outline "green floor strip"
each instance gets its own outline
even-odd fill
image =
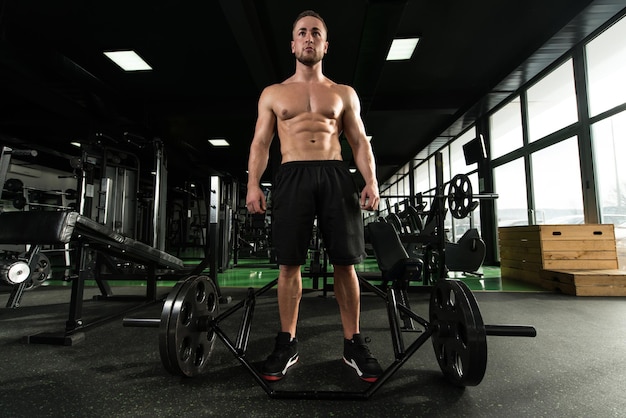
[[[220,287],[224,288],[233,287],[237,288],[244,287],[260,288],[278,277],[278,266],[265,259],[239,259],[237,265],[218,274],[218,282]],[[500,268],[493,266],[484,266],[479,269],[480,276],[468,275],[457,273],[449,273],[449,277],[461,280],[473,291],[537,292],[546,290],[536,285],[520,281],[501,279]],[[322,289],[323,283],[323,277],[314,278],[305,276],[309,276],[309,265],[303,265],[302,269],[303,275],[303,289]],[[379,269],[375,259],[368,257],[364,262],[355,266],[357,272],[379,273]],[[138,280],[109,280],[110,286],[146,286],[146,282]],[[56,280],[49,280],[43,285],[54,286],[71,286],[71,282]],[[158,282],[158,286],[165,287],[171,287],[177,282],[172,280],[163,280]],[[327,283],[332,284],[332,266],[328,266]],[[96,286],[96,282],[92,280],[86,280],[85,286]],[[198,264],[194,261],[189,261],[188,265]],[[208,275],[208,270],[203,273]]]
[[[257,260],[241,260],[236,267],[218,275],[218,279],[222,287],[259,287],[278,277],[278,270],[275,265],[261,263]],[[546,291],[538,286],[520,281],[502,279],[500,273],[500,267],[484,266],[479,271],[483,276],[464,275],[459,273],[450,273],[448,277],[459,279],[466,283],[474,291],[495,291],[528,292]],[[364,262],[355,266],[357,272],[379,273],[379,269],[375,259],[367,258]],[[313,279],[303,278],[303,288],[312,288]],[[302,270],[306,273],[308,265],[304,265]],[[332,284],[332,277],[327,281]],[[319,286],[321,286],[322,279],[319,279]],[[328,271],[333,271],[331,266]]]

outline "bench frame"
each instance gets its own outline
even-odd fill
[[[174,273],[184,269],[184,264],[180,259],[138,241],[125,237],[94,221],[76,212],[46,211],[34,211],[30,212],[8,212],[0,213],[0,244],[31,245],[29,252],[38,251],[41,245],[69,244],[74,254],[74,271],[69,277],[72,283],[68,318],[63,332],[47,332],[24,337],[24,342],[63,345],[72,345],[84,339],[84,331],[88,328],[118,317],[129,311],[157,301],[157,281],[162,275],[160,270],[168,270],[162,274]],[[115,272],[116,267],[111,257],[116,257],[125,261],[135,262],[145,266],[145,279],[147,283],[145,296],[114,296],[102,272],[104,266]],[[98,300],[130,300],[143,302],[124,312],[98,319],[87,324],[83,319],[83,309],[85,281],[94,278],[102,294],[94,298]],[[22,283],[14,288],[9,302],[20,296],[26,283]]]

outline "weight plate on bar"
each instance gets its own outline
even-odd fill
[[[218,315],[219,307],[219,302],[216,288],[212,280],[206,276],[191,276],[183,282],[178,283],[169,294],[164,304],[161,316],[159,336],[160,354],[163,365],[170,373],[191,377],[205,373],[209,367],[209,361],[215,341],[215,335],[208,325],[211,320]]]
[[[458,386],[477,386],[482,380],[485,373],[487,361],[487,354],[486,331],[478,305],[470,289],[462,282],[458,280],[445,280],[441,279],[435,284],[431,296],[429,309],[430,321],[434,331],[431,338],[438,363],[443,373],[449,381]]]
[[[14,208],[19,210],[23,209],[26,205],[27,202],[25,197],[20,195],[13,198],[13,206]]]
[[[469,177],[463,174],[456,174],[449,183],[448,195],[447,197],[449,210],[452,216],[457,219],[462,219],[468,216],[472,209],[473,199],[472,186]]]
[[[21,192],[23,187],[23,182],[19,179],[14,178],[10,178],[5,181],[4,187],[7,191],[14,192]]]
[[[46,281],[50,275],[51,271],[51,267],[50,262],[48,258],[45,254],[39,253],[34,256],[39,258],[38,259],[34,266],[31,266],[31,271],[28,282],[24,290],[30,290],[38,287]]]

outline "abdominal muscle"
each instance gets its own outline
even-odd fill
[[[305,112],[286,120],[278,120],[277,128],[279,137],[282,157],[282,163],[296,161],[319,160],[342,160],[338,124],[337,120],[327,118],[318,113],[309,112]]]

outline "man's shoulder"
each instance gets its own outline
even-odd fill
[[[265,93],[271,93],[281,88],[284,85],[281,83],[274,83],[276,84],[272,84],[265,87],[263,91]]]
[[[281,90],[285,87],[282,83],[277,83],[275,84],[269,85],[264,88],[261,94],[260,100],[262,101],[271,100],[269,101],[274,101],[276,96],[282,94]]]

